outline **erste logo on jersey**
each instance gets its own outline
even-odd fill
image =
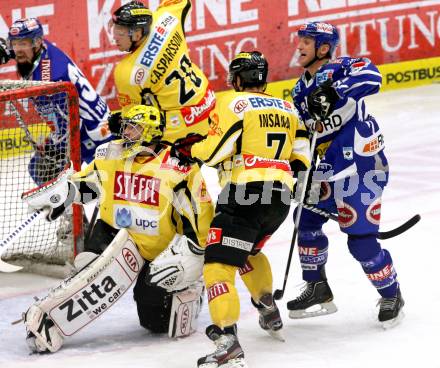
[[[140,63],[150,69],[164,44],[166,39],[169,35],[171,31],[176,25],[178,23],[178,19],[170,14],[166,12],[159,21],[150,35],[147,43],[144,47],[144,52],[141,56]]]
[[[187,174],[191,169],[191,167],[189,166],[180,165],[178,159],[174,157],[171,157],[170,153],[171,152],[167,151],[164,156],[164,157],[160,166],[161,169],[164,169],[173,170],[183,174]]]
[[[145,204],[155,206],[159,206],[159,201],[160,179],[149,176],[142,175],[138,175],[134,173],[129,173],[118,171],[115,172],[114,187],[114,194],[113,199]]]
[[[278,108],[284,111],[291,112],[293,112],[293,107],[291,103],[287,101],[281,99],[270,97],[249,97],[248,100],[253,108],[257,109]]]

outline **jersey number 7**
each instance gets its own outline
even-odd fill
[[[276,153],[274,159],[279,159],[286,141],[286,133],[267,133],[267,139],[266,141],[267,147],[272,148],[274,144],[274,142],[277,142],[277,146]]]

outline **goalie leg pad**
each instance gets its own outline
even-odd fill
[[[112,306],[121,297],[134,281],[142,268],[144,261],[138,251],[134,242],[123,228],[104,252],[93,262],[88,265],[80,272],[64,281],[58,286],[50,291],[48,295],[30,308],[28,314],[35,306],[48,316],[63,336],[71,336],[98,317]]]
[[[202,306],[204,293],[204,285],[201,281],[194,284],[185,290],[177,292],[173,294],[169,327],[168,334],[170,338],[184,337],[189,335],[196,331],[197,327],[197,318],[200,312]]]
[[[135,303],[136,301],[138,315],[141,326],[154,333],[167,333],[170,319],[172,299],[172,294],[164,289],[160,287],[147,283],[147,277],[149,270],[149,262],[146,262],[140,273],[133,290]]]

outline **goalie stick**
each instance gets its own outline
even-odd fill
[[[410,229],[420,221],[421,217],[418,213],[408,220],[401,225],[391,230],[382,232],[378,231],[378,239],[383,240],[389,239],[400,235]],[[313,206],[307,204],[303,204],[302,207],[315,213],[332,220],[338,222],[338,215],[326,211]]]
[[[14,272],[18,271],[23,268],[19,266],[12,265],[1,260],[1,256],[3,255],[7,248],[11,246],[15,241],[23,235],[40,219],[48,215],[49,209],[43,210],[38,210],[32,213],[28,218],[1,241],[0,246],[0,272]]]

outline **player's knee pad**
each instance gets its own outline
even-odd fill
[[[365,235],[348,235],[348,240],[347,244],[350,252],[353,257],[360,262],[367,261],[377,256],[381,252],[381,247],[379,243],[375,234],[367,234]]]
[[[235,275],[238,267],[217,263],[207,263],[204,267],[204,279],[207,290],[209,310],[213,323],[221,327],[230,326],[237,322],[239,318],[240,310],[239,297],[235,285]]]
[[[36,302],[26,313],[25,324],[28,330],[43,341],[37,343],[49,344],[48,338],[53,339],[50,333],[51,323],[56,327],[63,336],[71,336],[108,310],[130,287],[132,283],[136,278],[144,262],[138,251],[136,246],[126,230],[121,230],[107,249],[91,263],[84,267],[80,272],[65,280],[58,286],[50,290],[49,294],[43,299]],[[35,317],[31,318],[32,310],[41,313],[41,320],[45,319],[51,321],[45,321],[44,328],[48,328],[49,334],[38,334],[40,319]],[[50,345],[46,345],[49,351],[51,351]]]
[[[240,275],[251,295],[254,300],[258,300],[264,295],[272,292],[272,288],[273,282],[271,268],[269,261],[265,255],[261,252],[254,256],[249,256],[247,261],[243,267],[238,269]]]

